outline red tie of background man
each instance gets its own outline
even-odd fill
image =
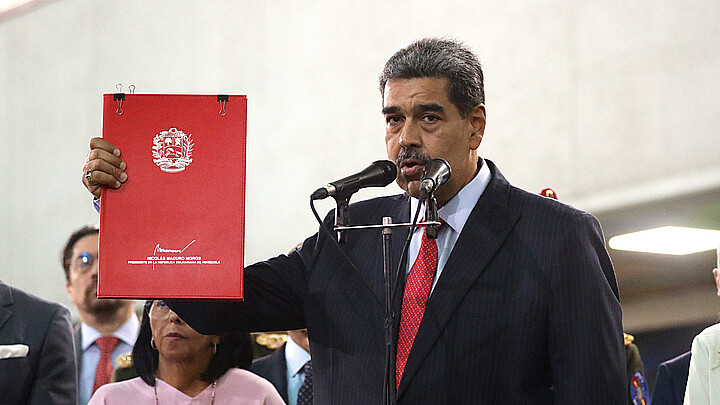
[[[396,387],[399,386],[404,369],[406,365],[409,353],[423,317],[427,301],[435,274],[438,260],[438,250],[436,240],[426,238],[426,232],[424,230],[418,255],[407,277],[403,298],[396,359]]]
[[[95,342],[100,350],[100,358],[96,367],[95,380],[93,391],[93,393],[101,386],[110,382],[113,369],[111,355],[113,350],[119,342],[118,337],[100,337]]]

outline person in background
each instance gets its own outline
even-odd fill
[[[97,226],[85,226],[72,233],[62,250],[62,260],[66,281],[66,288],[72,302],[77,308],[81,322],[75,329],[74,334],[78,378],[78,405],[85,405],[97,388],[109,382],[118,357],[131,351],[139,330],[139,322],[134,311],[134,301],[118,299],[97,299],[98,265],[98,235],[99,231]]]
[[[270,355],[255,360],[250,367],[251,371],[271,382],[288,405],[303,405],[312,404],[312,367],[307,329],[293,330],[287,332],[289,337],[288,341]]]
[[[628,405],[647,405],[649,398],[648,386],[645,378],[643,362],[638,347],[634,342],[634,338],[631,334],[624,333],[624,337],[628,380],[629,394]]]
[[[683,404],[688,405],[701,405],[720,404],[720,322],[704,330],[694,338],[691,351],[687,381]],[[717,267],[713,270],[719,297],[720,295],[720,245],[717,249]]]
[[[44,300],[8,285],[0,281],[0,402],[4,405],[75,405],[77,400],[75,358],[73,351],[72,326],[69,310],[60,304]]]
[[[682,405],[684,398],[687,383],[691,357],[691,351],[686,352],[686,353],[664,362],[659,365],[657,379],[652,399],[652,405]]]
[[[271,382],[288,405],[308,405],[313,403],[312,368],[309,341],[307,329],[287,331],[289,339],[272,353],[268,355],[253,361],[250,370]],[[293,248],[288,254],[302,248],[302,242]]]
[[[271,383],[237,366],[248,368],[253,358],[248,334],[202,335],[193,330],[161,300],[146,302],[139,334],[133,349],[133,365],[140,376],[130,380],[104,385],[94,394],[89,404],[119,405],[134,404],[205,404],[228,405],[232,404],[261,405],[282,405],[283,401]]]

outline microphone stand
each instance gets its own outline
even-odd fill
[[[382,224],[349,226],[348,198],[337,198],[336,223],[334,230],[340,243],[346,242],[344,231],[349,231],[365,229],[381,229],[382,235],[383,263],[383,270],[385,289],[384,339],[385,345],[385,358],[384,405],[395,405],[396,387],[395,374],[396,348],[393,344],[393,328],[396,318],[394,313],[392,300],[396,278],[392,270],[392,242],[391,238],[394,228],[404,228],[413,227],[413,223],[404,223],[392,224],[392,217],[383,217]],[[437,202],[432,192],[426,204],[426,221],[415,224],[414,227],[427,227],[428,238],[432,234],[437,238],[437,227],[441,225],[437,218]]]
[[[336,237],[338,242],[342,244],[346,243],[346,237],[343,230],[338,230],[338,228],[348,226],[350,221],[349,214],[349,209],[348,207],[351,195],[343,196],[339,195],[334,197],[336,201],[335,222]]]
[[[435,222],[439,223],[437,200],[434,195],[434,192],[430,192],[426,201],[425,212],[425,222]],[[437,239],[438,235],[438,226],[435,225],[426,227],[426,235],[428,239]]]
[[[395,366],[396,349],[393,344],[393,335],[394,315],[392,308],[393,287],[395,284],[395,278],[392,271],[392,241],[391,239],[393,231],[391,227],[392,221],[392,217],[383,217],[382,221],[384,226],[382,230],[383,264],[383,271],[385,286],[385,315],[384,320],[385,354],[386,358],[384,387],[385,405],[394,405],[396,395]]]

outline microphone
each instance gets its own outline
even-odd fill
[[[348,197],[362,188],[369,187],[383,187],[394,181],[397,176],[397,168],[395,164],[388,160],[380,160],[374,162],[362,171],[331,183],[323,187],[318,188],[311,196],[311,200],[318,200],[333,196],[336,198],[343,198]]]
[[[422,178],[421,179],[421,185],[420,200],[427,199],[430,194],[434,192],[438,188],[449,180],[451,176],[451,168],[448,162],[441,158],[436,158],[431,160],[425,165]]]

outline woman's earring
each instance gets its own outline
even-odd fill
[[[150,345],[152,349],[157,350],[157,347],[155,343],[153,338],[151,338]]]
[[[214,356],[217,352],[217,343],[214,343],[213,346],[213,354]]]

